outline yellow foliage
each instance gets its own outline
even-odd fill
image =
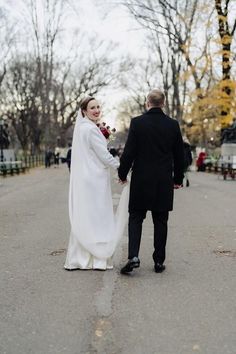
[[[231,43],[232,41],[232,36],[228,35],[224,35],[222,39],[221,38],[221,43],[226,45]]]
[[[221,127],[224,128],[228,127],[232,122],[233,119],[233,115],[232,114],[228,114],[224,116],[221,116]]]
[[[223,15],[218,15],[218,19],[224,22],[228,21],[227,20],[227,16]]]
[[[181,81],[186,81],[192,77],[192,72],[190,70],[186,70],[179,76],[181,77],[179,77]]]
[[[227,126],[231,123],[236,112],[236,81],[230,80],[222,80],[220,82],[207,92],[205,92],[202,90],[196,90],[192,92],[191,96],[193,103],[190,110],[185,114],[184,120],[187,121],[192,120],[195,126],[199,126],[200,127],[205,124],[204,121],[211,122],[212,129],[216,129],[217,126],[223,128]],[[225,90],[229,88],[231,92],[229,96]],[[202,96],[202,99],[199,99],[200,95]],[[225,112],[225,115],[222,115],[222,112]]]

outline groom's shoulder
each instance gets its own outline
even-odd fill
[[[169,116],[165,114],[165,117],[169,123],[170,124],[175,127],[177,127],[179,124],[177,120],[173,118],[172,118]]]
[[[138,124],[138,122],[142,121],[144,117],[145,114],[141,114],[143,115],[136,116],[132,118],[131,119],[131,123],[134,124]]]

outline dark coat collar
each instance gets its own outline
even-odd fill
[[[155,114],[159,113],[160,114],[164,114],[163,110],[159,107],[154,107],[152,108],[151,108],[145,113],[150,114],[155,113]]]

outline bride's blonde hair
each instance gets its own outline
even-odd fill
[[[86,111],[87,109],[88,103],[93,100],[95,100],[95,98],[91,96],[86,96],[88,97],[85,97],[82,101],[80,105],[82,116],[84,117],[85,115],[83,111]]]

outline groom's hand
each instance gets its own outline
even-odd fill
[[[174,184],[174,189],[179,189],[183,187],[182,183],[181,185],[177,184]]]
[[[127,183],[127,179],[123,181],[120,179],[119,178],[118,183],[122,185]]]

